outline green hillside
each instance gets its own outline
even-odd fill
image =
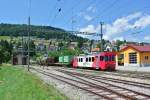
[[[80,37],[78,37],[74,35],[68,33],[64,30],[62,29],[49,26],[39,26],[31,25],[31,36],[36,36],[38,38],[45,38],[46,40],[51,39],[61,39],[66,41],[70,40],[71,41],[78,41],[83,40],[81,41],[85,40],[85,41],[88,39],[84,39]],[[24,35],[22,36],[27,36],[27,32],[28,26],[24,24],[5,24],[1,23],[0,26],[0,36],[11,36],[15,37],[20,36]]]

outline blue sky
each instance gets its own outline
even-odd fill
[[[31,0],[31,10],[30,8],[31,23],[35,25],[51,25],[51,26],[63,28],[67,30],[72,30],[76,31],[89,32],[94,32],[99,33],[100,31],[99,22],[102,21],[104,22],[104,37],[105,39],[114,40],[119,39],[121,40],[126,39],[131,41],[135,41],[142,42],[140,41],[150,42],[150,1],[148,0]],[[0,23],[26,24],[27,22],[27,18],[29,14],[29,0],[1,0],[0,3]],[[90,38],[99,39],[99,37],[90,36]],[[61,8],[61,9],[60,13],[58,10]],[[74,23],[72,25],[72,18]],[[138,34],[134,34],[132,33],[137,33]]]

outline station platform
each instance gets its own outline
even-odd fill
[[[131,71],[144,72],[150,72],[150,66],[144,67],[140,67],[126,66],[118,66],[117,65],[116,70],[127,71]]]

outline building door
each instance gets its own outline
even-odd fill
[[[124,66],[124,54],[119,54],[118,57],[118,65]]]
[[[135,52],[133,53],[129,53],[129,64],[137,64],[137,53]]]

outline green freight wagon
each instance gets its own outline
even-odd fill
[[[64,63],[66,63],[70,64],[71,60],[72,60],[72,56],[64,56]]]
[[[66,66],[70,66],[73,56],[60,56],[59,59],[59,63],[62,65]]]
[[[64,56],[60,56],[59,59],[59,63],[63,63],[64,61]]]

